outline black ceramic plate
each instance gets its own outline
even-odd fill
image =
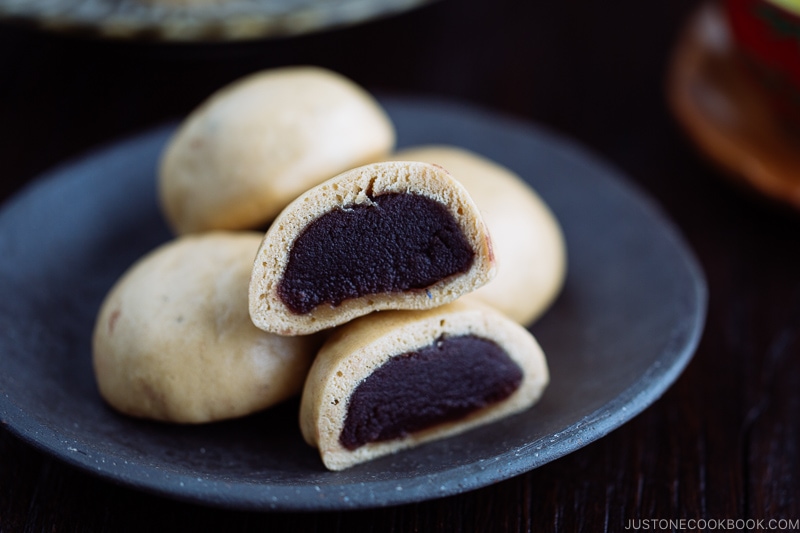
[[[188,501],[236,509],[324,510],[371,507],[423,500],[466,491],[523,473],[586,445],[624,423],[657,399],[687,365],[698,342],[705,316],[706,290],[701,271],[672,224],[661,215],[657,207],[606,165],[567,142],[541,130],[474,109],[428,101],[389,99],[383,101],[398,129],[400,147],[424,143],[449,143],[476,151],[511,168],[530,182],[550,205],[564,227],[570,263],[565,288],[553,308],[532,328],[548,356],[552,381],[541,402],[527,412],[456,437],[432,443],[336,473],[326,472],[316,452],[303,443],[296,421],[297,401],[245,419],[197,427],[180,427],[133,420],[110,411],[97,394],[91,369],[90,337],[97,308],[109,287],[135,259],[170,237],[155,202],[155,172],[158,156],[172,128],[166,127],[110,146],[43,176],[0,210],[0,420],[27,442],[71,464],[121,484]]]

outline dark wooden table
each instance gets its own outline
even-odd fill
[[[233,44],[164,46],[152,43],[105,42],[39,32],[19,25],[0,25],[0,189],[3,199],[43,171],[95,146],[184,115],[215,89],[249,72],[278,65],[309,63],[335,69],[375,92],[443,97],[535,122],[575,140],[619,168],[653,197],[679,226],[706,273],[710,296],[706,327],[694,359],[672,388],[642,414],[602,439],[532,472],[465,494],[396,507],[350,512],[310,514],[233,512],[178,502],[110,484],[44,455],[0,426],[0,531],[127,531],[158,530],[293,531],[480,531],[623,530],[646,521],[650,529],[677,525],[652,520],[763,520],[762,525],[800,526],[800,215],[732,185],[718,168],[699,153],[669,112],[665,97],[665,76],[672,48],[682,25],[699,3],[687,0],[669,2],[517,0],[444,0],[417,10],[364,25],[293,38]]]

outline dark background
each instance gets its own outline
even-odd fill
[[[113,485],[48,458],[0,427],[0,531],[138,531],[155,526],[160,530],[298,531],[490,531],[619,530],[638,519],[800,519],[800,342],[800,234],[797,214],[732,185],[725,175],[699,153],[670,113],[665,98],[666,72],[673,46],[685,21],[701,3],[687,0],[665,2],[569,0],[442,0],[417,10],[362,25],[297,37],[242,43],[167,46],[144,42],[113,42],[44,33],[16,24],[0,24],[0,198],[5,198],[43,171],[97,146],[183,116],[220,86],[257,69],[294,64],[316,64],[338,71],[375,93],[432,96],[478,106],[533,122],[574,140],[620,169],[654,198],[677,224],[705,270],[710,292],[706,329],[693,362],[666,395],[627,425],[581,450],[527,474],[462,495],[386,509],[320,514],[267,514],[230,512],[179,503]]]

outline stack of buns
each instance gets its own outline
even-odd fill
[[[452,435],[529,408],[539,399],[550,380],[545,355],[527,328],[551,306],[563,286],[566,267],[565,245],[559,223],[543,201],[518,175],[481,155],[453,146],[423,146],[396,151],[394,124],[374,97],[347,78],[322,68],[299,66],[269,70],[246,77],[216,92],[185,119],[165,147],[158,174],[159,205],[175,237],[135,262],[109,291],[98,313],[93,340],[94,369],[100,393],[112,408],[127,415],[174,423],[205,423],[249,415],[300,394],[299,428],[306,441],[319,449],[324,466],[335,471],[426,441]]]

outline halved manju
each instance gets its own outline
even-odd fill
[[[323,463],[328,469],[339,470],[428,441],[459,434],[470,428],[489,423],[529,408],[539,399],[550,379],[545,357],[537,342],[528,330],[491,308],[459,302],[426,311],[388,311],[359,318],[337,329],[318,354],[307,378],[301,402],[300,424],[305,441],[319,449]]]
[[[283,211],[268,230],[256,257],[250,287],[250,314],[255,325],[263,330],[285,335],[306,334],[339,325],[373,311],[391,309],[429,309],[449,302],[483,285],[494,276],[495,267],[489,234],[477,208],[464,188],[442,168],[432,164],[413,162],[384,162],[360,167],[337,176],[303,194]]]

